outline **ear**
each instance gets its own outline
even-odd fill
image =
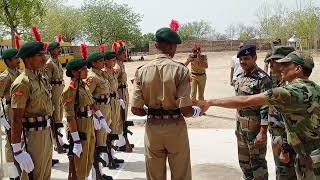
[[[296,66],[295,70],[297,74],[302,73],[303,73],[303,70],[301,65],[296,65]]]

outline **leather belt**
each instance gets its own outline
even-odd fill
[[[52,81],[51,80],[51,85],[62,85],[63,84],[63,80],[59,79],[61,80],[57,79]]]
[[[87,107],[82,107],[78,108],[78,113],[77,115],[81,118],[87,118],[92,117],[92,113],[93,114],[90,106],[85,106]]]
[[[52,116],[46,115],[44,116],[39,116],[23,118],[24,122],[23,123],[23,127],[28,131],[38,131],[46,129],[50,127],[51,117]]]
[[[103,95],[98,98],[94,97],[94,98],[96,102],[96,104],[101,105],[110,104],[110,97],[104,96],[106,95]]]
[[[123,84],[125,85],[122,85],[118,86],[118,89],[123,89],[127,88],[127,85]]]
[[[206,73],[195,73],[193,72],[190,74],[198,76],[206,75]]]
[[[176,119],[180,117],[181,115],[180,109],[179,108],[174,110],[168,110],[160,109],[148,108],[148,119]]]

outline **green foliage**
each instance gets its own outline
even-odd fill
[[[151,41],[155,41],[155,34],[153,33],[146,33],[148,34],[143,34],[139,40],[134,42],[134,44],[133,45],[136,51],[148,51],[149,46],[149,42]]]
[[[112,1],[96,0],[92,0],[87,2],[83,8],[84,24],[84,33],[87,37],[88,41],[96,45],[103,43],[108,45],[117,40],[121,39],[125,42],[129,42],[130,43],[135,42],[139,39],[141,35],[140,30],[138,24],[141,20],[141,15],[134,12],[126,5],[122,4],[118,4]]]
[[[179,34],[183,41],[184,40],[199,40],[205,38],[207,38],[205,37],[214,31],[214,30],[210,24],[209,23],[202,20],[200,21],[195,21],[184,24],[181,25],[179,32]]]

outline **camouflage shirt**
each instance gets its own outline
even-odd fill
[[[268,102],[272,105],[276,105],[276,108],[283,113],[285,125],[286,129],[288,142],[294,149],[297,153],[302,154],[309,155],[311,151],[320,148],[320,130],[319,128],[320,124],[319,119],[320,121],[320,86],[313,82],[309,80],[301,79],[296,79],[292,81],[292,82],[285,86],[272,89],[264,93],[264,95],[267,99]]]
[[[243,96],[257,94],[263,92],[272,88],[272,83],[270,78],[263,70],[256,66],[252,72],[248,74],[244,72],[240,73],[237,77],[237,81],[235,83],[235,91],[237,96]],[[245,119],[248,119],[257,121],[262,125],[268,125],[268,106],[266,105],[264,106],[254,107],[238,109],[238,116],[237,121],[241,121]]]

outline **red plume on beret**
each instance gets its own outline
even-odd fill
[[[119,43],[120,47],[124,47],[124,44],[122,40],[118,40],[118,45]]]
[[[62,41],[62,35],[58,35],[57,37],[57,41],[60,45]]]
[[[115,53],[119,52],[118,51],[118,44],[119,43],[115,42],[112,44],[112,48]]]
[[[34,36],[36,41],[41,42],[41,35],[38,29],[34,24],[32,27],[32,32]]]
[[[43,48],[47,51],[49,45],[48,42],[44,42]]]
[[[15,39],[15,43],[16,49],[20,49],[20,41],[21,39],[19,35],[15,32],[14,35]]]
[[[196,50],[197,48],[197,44],[192,44],[192,50]]]
[[[106,49],[105,44],[101,44],[100,46],[99,44],[99,52],[104,53]]]
[[[178,32],[179,30],[179,26],[180,26],[178,21],[173,19],[172,18],[170,25],[170,27],[173,31]]]
[[[81,43],[80,49],[82,56],[83,59],[86,60],[88,56],[88,53],[87,46],[84,42],[82,45]]]

